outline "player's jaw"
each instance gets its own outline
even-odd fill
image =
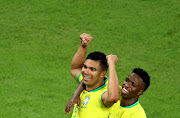
[[[92,90],[98,88],[100,86],[101,86],[99,79],[99,76],[95,76],[90,74],[84,74],[82,73],[84,81],[84,83],[86,86],[87,87],[88,87],[88,92],[90,90]],[[86,89],[87,89],[87,88],[86,88]]]

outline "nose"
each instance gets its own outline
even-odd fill
[[[129,88],[129,82],[124,82],[124,86],[127,88]]]
[[[87,68],[83,68],[82,71],[82,73],[87,74],[89,74],[89,70]]]

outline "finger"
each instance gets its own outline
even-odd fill
[[[80,38],[81,43],[84,44],[85,43],[85,39],[84,38]]]
[[[108,59],[108,56],[106,56],[106,59]]]
[[[84,37],[84,33],[80,35],[80,39],[82,39]]]
[[[80,36],[80,39],[82,39],[82,33]]]
[[[92,41],[92,37],[88,37],[85,39],[89,42]]]
[[[80,36],[80,40],[81,40],[85,37],[82,36]]]
[[[68,115],[69,111],[69,104],[66,105],[65,113],[67,113]]]
[[[86,37],[91,37],[91,35],[90,34],[86,34]]]
[[[69,108],[69,113],[70,113],[74,105],[71,104]]]
[[[72,102],[68,102],[66,106],[66,109],[65,111],[68,115],[71,111],[72,105]]]
[[[83,36],[82,41],[85,41],[85,38]]]
[[[68,114],[70,113],[72,108],[72,104],[70,104],[68,108],[68,112],[67,110]]]
[[[77,108],[81,107],[80,106],[80,98],[77,102]]]
[[[86,41],[89,42],[93,39],[90,38],[87,38]]]

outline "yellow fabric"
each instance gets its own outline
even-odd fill
[[[76,108],[78,107],[75,105],[74,110],[72,116],[72,118],[147,118],[144,110],[138,101],[132,105],[125,107],[121,107],[120,104],[121,99],[121,95],[120,94],[120,98],[117,103],[116,103],[111,107],[109,109],[103,105],[102,101],[101,100],[101,95],[106,91],[107,91],[108,82],[108,78],[107,80],[106,78],[104,87],[100,89],[96,89],[93,91],[87,92],[89,91],[84,90],[81,94],[80,96],[81,100],[81,103],[80,108]],[[80,74],[78,79],[79,81],[79,82],[83,79],[82,74]],[[120,92],[122,91],[122,87],[120,85]],[[87,103],[86,105],[84,104],[83,106],[83,103]],[[88,99],[89,96],[89,101]]]
[[[82,73],[81,73],[78,78],[78,81],[81,82],[83,78]]]
[[[77,105],[74,106],[73,115],[72,113],[72,118],[108,118],[109,112],[108,108],[104,105],[101,99],[102,94],[106,91],[107,91],[107,87],[106,84],[105,84],[100,87],[91,91],[89,91],[83,90],[83,91],[80,96],[81,101],[80,108],[77,108]],[[82,79],[82,75],[81,73],[78,79],[80,82]]]
[[[109,118],[147,118],[144,110],[140,104],[138,100],[136,103],[135,103],[129,106],[123,107],[120,106],[121,96],[119,101],[118,99],[118,103],[117,101],[109,110],[110,110]],[[122,89],[123,88],[120,88],[120,92]]]

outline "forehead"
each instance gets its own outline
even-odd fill
[[[100,68],[100,62],[95,60],[87,59],[86,59],[84,63],[87,67]]]
[[[141,77],[135,73],[131,73],[128,77],[128,79],[132,81],[133,82],[134,82],[139,85],[143,85],[143,81]]]

